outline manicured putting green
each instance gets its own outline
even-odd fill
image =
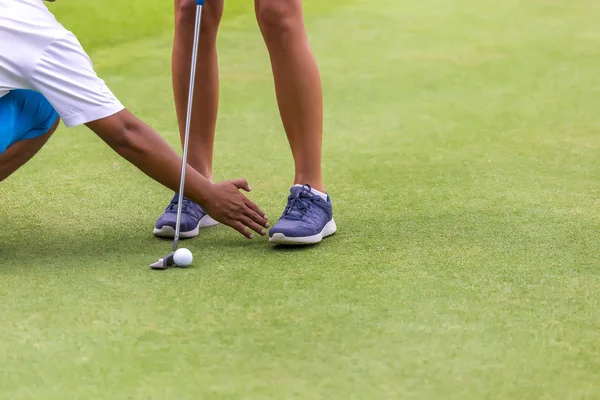
[[[152,226],[172,195],[117,157],[85,128],[61,129],[34,161],[1,185],[0,232],[0,399],[39,399],[590,399],[600,397],[600,112],[599,6],[597,1],[377,0],[362,2],[305,0],[311,42],[322,68],[326,97],[325,172],[340,233],[313,249],[276,250],[263,239],[250,242],[224,227],[211,228],[184,245],[194,252],[194,267],[155,273],[147,265],[170,250],[170,243],[151,237]],[[276,107],[267,56],[248,2],[226,0],[228,11],[219,40],[222,88],[216,155],[216,179],[247,177],[254,189],[252,196],[275,220],[283,210],[293,168]],[[50,6],[66,26],[78,33],[104,79],[127,106],[178,146],[170,83],[172,2],[159,0],[84,2],[59,1]]]

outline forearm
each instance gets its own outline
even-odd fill
[[[113,116],[87,124],[93,131],[120,155],[130,162],[151,178],[174,191],[178,192],[181,175],[181,159],[171,147],[151,128],[136,118],[126,110]],[[202,205],[206,202],[208,194],[211,188],[211,183],[204,177],[192,168],[188,166],[186,171],[185,196]]]
[[[114,115],[86,125],[118,153],[156,181],[173,190],[178,192],[181,175],[181,159],[157,133],[126,110],[124,110]],[[249,229],[253,230],[261,235],[265,235],[268,225],[268,219],[263,211],[240,192],[240,190],[251,191],[246,179],[240,179],[213,184],[195,170],[188,166],[186,171],[185,196],[202,206],[215,219],[235,229],[248,238],[253,237]]]
[[[139,141],[131,146],[118,146],[112,147],[115,151],[157,182],[167,187],[175,192],[179,191],[180,180],[181,176],[181,159],[169,145],[156,134],[152,135],[143,134],[138,137]],[[204,204],[206,200],[206,195],[210,188],[211,183],[204,177],[188,165],[186,172],[185,192],[184,195],[200,205]]]

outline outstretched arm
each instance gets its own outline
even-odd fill
[[[91,122],[86,125],[119,154],[155,180],[174,191],[178,191],[181,174],[181,159],[169,145],[151,128],[137,118],[126,109],[118,113],[106,118]],[[235,229],[248,238],[253,238],[249,228],[261,235],[266,234],[265,228],[269,227],[266,215],[262,210],[238,190],[251,191],[248,183],[243,179],[222,182],[217,184],[213,184],[188,165],[186,174],[185,191],[184,195],[202,206],[211,217]]]

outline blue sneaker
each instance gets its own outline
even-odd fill
[[[198,235],[200,228],[217,225],[219,223],[213,219],[205,212],[201,206],[184,197],[182,207],[180,238],[185,239],[194,237]],[[172,238],[175,236],[175,232],[179,195],[175,194],[173,198],[163,214],[158,220],[154,229],[153,234],[159,237]]]
[[[335,233],[337,229],[332,213],[332,208],[331,199],[324,200],[321,196],[311,193],[311,187],[307,185],[292,187],[287,206],[283,214],[279,220],[270,231],[270,242],[275,244],[292,245],[297,245],[314,244],[319,243],[322,239]]]

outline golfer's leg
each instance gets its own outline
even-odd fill
[[[218,28],[223,12],[223,0],[211,0],[206,2],[203,11],[199,48],[194,101],[194,105],[190,137],[188,163],[195,169],[207,178],[212,180],[212,167],[214,140],[217,116],[219,89],[219,84],[216,41]],[[184,138],[190,78],[190,70],[194,37],[194,31],[196,8],[195,0],[175,0],[175,32],[172,56],[172,78],[177,117],[182,143]]]
[[[212,181],[212,167],[214,140],[218,108],[219,84],[216,39],[219,25],[223,11],[223,0],[211,0],[206,2],[203,9],[200,39],[196,69],[196,81],[194,93],[188,156],[187,163],[206,178]],[[195,30],[196,8],[196,0],[175,0],[175,33],[172,57],[172,77],[176,111],[182,144],[184,143],[189,91],[191,63]],[[197,236],[200,228],[216,225],[217,221],[213,220],[200,205],[184,198],[185,205],[182,216],[180,237],[184,239]],[[154,235],[162,237],[173,237],[176,229],[178,194],[176,194],[157,221],[153,231]]]
[[[322,88],[317,63],[308,42],[303,20],[301,0],[255,0],[255,8],[259,25],[269,51],[275,83],[276,94],[283,123],[292,151],[295,163],[295,184],[307,184],[320,191],[324,191],[321,168],[322,131],[323,121]]]
[[[59,123],[58,117],[55,122],[49,130],[45,134],[29,139],[23,140],[16,142],[7,148],[4,152],[0,154],[0,183],[14,172],[29,161],[44,145],[57,128]]]

